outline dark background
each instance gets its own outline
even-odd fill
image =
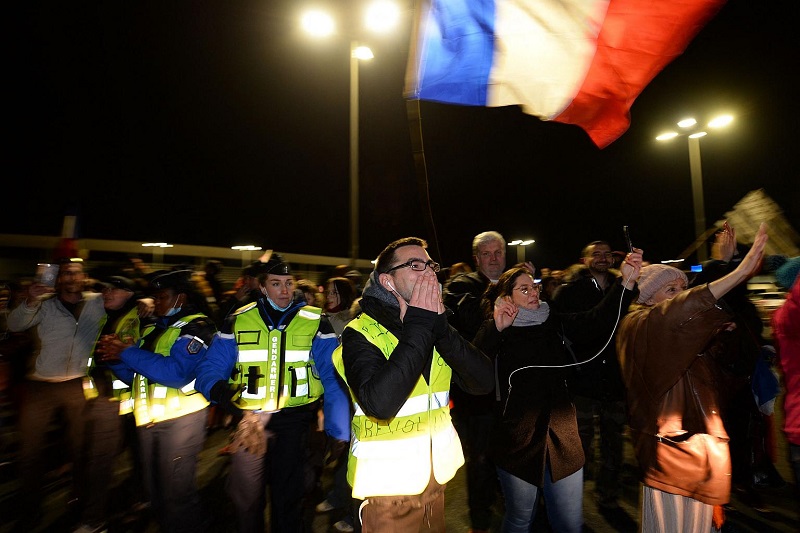
[[[78,237],[221,246],[252,244],[287,252],[348,257],[348,46],[347,37],[315,41],[299,32],[301,0],[37,2],[15,3],[6,25],[6,143],[0,233],[59,235],[64,214],[78,214]],[[622,249],[621,225],[626,224],[650,261],[675,257],[693,241],[693,213],[686,139],[658,144],[653,137],[689,114],[701,120],[724,110],[736,116],[730,128],[701,139],[707,223],[712,224],[749,191],[762,187],[782,208],[793,227],[800,228],[800,194],[798,190],[798,107],[793,81],[799,62],[797,32],[789,27],[797,12],[793,2],[731,0],[681,55],[648,86],[632,107],[632,126],[617,142],[600,151],[578,127],[542,122],[513,108],[466,108],[424,103],[421,107],[431,209],[439,250],[431,253],[445,264],[469,259],[471,239],[478,232],[494,228],[510,239],[529,237],[537,240],[526,253],[539,266],[563,267],[572,262],[587,241],[603,238]],[[408,117],[402,95],[412,15],[409,6],[397,34],[366,39],[377,57],[360,68],[361,196],[361,258],[373,258],[389,240],[413,234],[433,240],[412,159]],[[344,18],[356,10],[349,2],[327,1]]]

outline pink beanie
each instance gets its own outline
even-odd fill
[[[637,302],[641,304],[646,302],[657,292],[667,284],[675,280],[682,279],[688,286],[688,280],[686,274],[682,271],[674,267],[662,264],[653,264],[642,268],[637,282],[640,293]]]

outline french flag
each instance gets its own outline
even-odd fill
[[[408,98],[455,104],[492,107],[518,105],[527,113],[542,119],[577,125],[584,129],[597,146],[603,148],[621,136],[629,126],[631,105],[644,88],[669,62],[682,53],[690,41],[724,4],[724,0],[422,0],[410,56],[405,93]]]

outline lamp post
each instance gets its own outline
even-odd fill
[[[519,239],[509,242],[508,244],[513,246],[516,245],[517,247],[517,263],[525,263],[526,246],[531,244],[536,241],[532,239],[521,240],[523,239]]]
[[[706,226],[702,174],[700,139],[709,133],[699,126],[695,118],[687,118],[676,123],[685,133],[680,133],[673,131],[662,133],[655,138],[659,141],[666,141],[682,135],[687,137],[691,181],[693,202],[695,239],[701,239],[707,229]],[[708,122],[707,127],[712,128],[718,128],[726,126],[731,123],[734,118],[730,115],[721,115]],[[697,257],[699,263],[708,260],[708,249],[705,243],[700,243],[697,249]]]
[[[349,102],[350,108],[349,123],[349,209],[350,213],[349,250],[351,266],[355,267],[360,254],[359,233],[359,66],[358,61],[374,59],[374,55],[369,47],[360,45],[356,39],[351,39],[349,50],[350,55],[349,70]],[[387,0],[375,0],[366,8],[364,26],[373,32],[384,33],[396,25],[399,14],[399,10],[395,4]],[[309,34],[319,37],[326,37],[335,33],[335,23],[329,15],[320,11],[310,11],[303,16],[302,25]]]

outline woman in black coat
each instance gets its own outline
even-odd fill
[[[620,280],[597,307],[584,313],[564,314],[553,313],[547,303],[539,300],[539,287],[525,268],[513,268],[502,275],[496,286],[487,291],[488,303],[493,303],[493,318],[485,322],[473,342],[489,356],[496,359],[500,398],[495,426],[490,439],[490,457],[497,467],[506,507],[503,528],[505,533],[528,532],[534,519],[539,489],[543,490],[550,523],[556,532],[580,532],[582,527],[583,464],[584,458],[574,409],[565,380],[570,366],[576,363],[565,343],[573,341],[581,343],[611,337],[621,309],[627,309],[636,294],[632,292],[641,262],[641,253],[629,254],[623,269],[623,279],[628,281],[625,292]]]

